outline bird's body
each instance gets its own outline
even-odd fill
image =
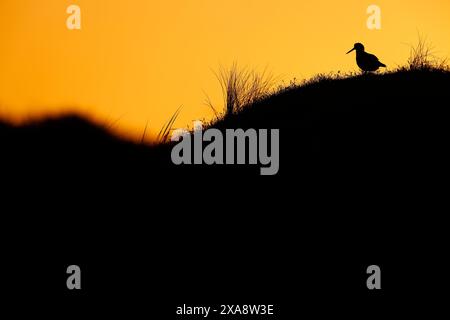
[[[347,54],[353,51],[354,49],[356,52],[356,62],[360,69],[366,72],[372,72],[377,70],[381,67],[386,67],[386,65],[380,62],[378,58],[374,55],[366,52],[363,45],[359,43],[356,43],[353,49],[348,52]]]

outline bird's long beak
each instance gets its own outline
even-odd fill
[[[352,49],[345,54],[348,54],[356,49],[354,48]]]

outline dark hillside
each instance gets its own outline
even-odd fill
[[[106,190],[127,194],[137,193],[170,195],[173,189],[190,190],[196,185],[205,187],[202,192],[213,193],[212,197],[205,196],[205,202],[215,202],[218,194],[250,195],[245,191],[253,187],[262,192],[283,192],[283,197],[300,192],[314,197],[325,196],[342,201],[341,192],[360,194],[361,201],[381,191],[399,194],[421,193],[424,185],[428,186],[425,191],[429,192],[433,185],[432,181],[443,167],[446,158],[448,101],[450,101],[450,72],[435,70],[405,71],[376,75],[364,75],[345,78],[318,78],[298,87],[289,87],[213,124],[217,128],[280,128],[280,171],[275,177],[259,177],[259,166],[208,166],[204,165],[174,166],[170,159],[171,145],[147,146],[123,141],[109,134],[106,130],[76,116],[70,116],[33,123],[18,128],[4,123],[0,126],[0,147],[2,151],[2,175],[5,182],[19,183],[25,187],[50,181],[69,190],[81,184],[84,189]],[[284,187],[273,189],[280,182]]]
[[[301,307],[314,312],[353,315],[359,319],[361,310],[372,310],[374,300],[379,308],[395,305],[400,292],[410,292],[409,306],[418,303],[414,290],[419,286],[425,287],[439,280],[428,264],[438,265],[441,233],[437,231],[427,235],[426,244],[421,234],[431,225],[440,225],[435,214],[442,211],[440,200],[447,182],[448,108],[450,97],[450,72],[435,70],[424,70],[338,78],[321,78],[298,87],[290,87],[211,125],[217,128],[280,128],[280,169],[277,176],[259,177],[259,166],[173,166],[170,161],[171,145],[145,146],[126,142],[112,136],[105,130],[74,115],[16,127],[0,122],[0,142],[3,216],[13,221],[3,224],[14,231],[14,240],[20,243],[22,250],[13,252],[30,258],[20,267],[25,275],[31,262],[51,257],[65,262],[78,258],[91,266],[91,275],[99,279],[88,289],[94,294],[99,292],[112,303],[123,304],[117,293],[119,288],[136,302],[135,287],[150,288],[163,296],[207,302],[211,292],[226,299],[252,296],[275,301],[292,301],[284,304],[285,313],[297,314],[298,301],[285,291],[286,285],[304,296]],[[369,300],[360,278],[365,276],[363,267],[376,262],[387,270],[388,293]],[[412,272],[418,268],[427,274],[427,283],[410,282]],[[112,285],[108,282],[118,270],[127,275],[127,281]],[[28,277],[21,280],[14,278],[16,290],[26,286]],[[58,286],[45,282],[45,277],[38,283],[43,286]],[[209,281],[214,277],[221,279],[220,284]],[[317,301],[324,301],[328,296],[327,308]],[[150,270],[148,278],[141,279],[146,270]],[[103,267],[104,260],[112,263]]]
[[[216,122],[212,126],[220,129],[231,128],[279,128],[281,136],[281,154],[280,175],[289,170],[291,176],[304,162],[319,157],[313,161],[326,161],[324,165],[333,167],[342,161],[352,163],[352,168],[368,165],[367,161],[372,162],[375,170],[380,164],[374,163],[374,158],[396,161],[395,155],[405,158],[410,157],[409,161],[441,151],[446,134],[447,105],[449,100],[450,72],[432,70],[428,71],[406,71],[377,75],[364,75],[338,79],[328,78],[319,78],[299,87],[289,87],[233,115]],[[74,170],[90,179],[92,173],[112,174],[117,176],[134,172],[140,176],[161,174],[164,180],[168,175],[194,172],[201,175],[204,171],[240,175],[248,171],[251,176],[257,172],[256,168],[214,168],[208,167],[180,168],[170,165],[170,146],[147,147],[121,140],[112,136],[105,130],[76,116],[69,116],[58,119],[51,119],[15,128],[4,123],[0,125],[0,139],[3,162],[20,163],[21,167],[3,166],[10,173],[20,174],[25,171],[32,174],[40,170],[36,165],[46,169],[46,175],[50,177],[55,168],[70,175]],[[366,156],[371,159],[358,159]]]

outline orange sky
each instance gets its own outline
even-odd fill
[[[353,56],[345,55],[355,42],[363,42],[369,52],[376,53],[389,68],[405,62],[409,52],[408,44],[416,42],[418,31],[433,43],[438,55],[447,56],[450,51],[450,1],[446,0],[317,0],[308,2],[300,0],[56,0],[0,0],[0,115],[21,119],[62,111],[73,110],[89,114],[98,120],[111,125],[118,131],[136,137],[141,134],[148,120],[151,133],[159,130],[181,104],[183,109],[176,123],[177,127],[192,124],[193,120],[212,117],[212,113],[204,103],[206,91],[215,103],[221,103],[220,89],[212,71],[236,61],[241,65],[259,69],[267,66],[272,73],[287,81],[292,78],[303,79],[320,72],[357,70]],[[66,27],[67,7],[75,3],[81,7],[82,30],[70,30]],[[382,30],[368,30],[366,9],[371,3],[381,7]]]

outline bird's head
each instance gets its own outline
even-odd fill
[[[358,52],[364,52],[365,49],[363,44],[359,43],[355,43],[353,48],[349,51],[346,53],[348,54],[353,51],[356,50]]]

